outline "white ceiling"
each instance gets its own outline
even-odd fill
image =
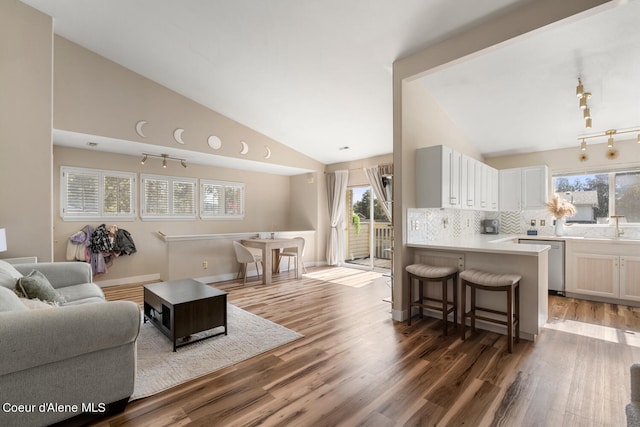
[[[241,123],[326,164],[392,153],[392,62],[520,2],[516,0],[404,0],[400,2],[385,0],[188,0],[22,0],[54,18],[54,32]],[[517,151],[536,151],[575,144],[575,137],[585,131],[574,94],[577,74],[584,76],[584,86],[594,94],[590,103],[596,130],[640,126],[640,86],[631,79],[640,74],[640,30],[631,27],[635,17],[640,16],[639,1],[631,0],[628,5],[550,32],[544,32],[470,61],[425,77],[423,81],[450,116],[482,154],[491,155]]]
[[[428,90],[449,115],[457,126],[486,157],[579,146],[578,137],[604,133],[608,129],[626,130],[640,128],[640,27],[637,22],[640,15],[640,1],[631,1],[620,6],[548,30],[542,29],[489,52],[427,76],[421,80]],[[578,76],[582,76],[583,87],[593,95],[588,103],[591,112],[593,125],[592,129],[586,129],[576,90]],[[588,139],[588,143],[606,142],[604,138]],[[620,134],[617,139],[635,138],[636,134],[627,134],[625,138]]]

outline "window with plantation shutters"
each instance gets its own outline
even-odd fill
[[[196,179],[179,177],[150,175],[143,175],[141,177],[141,218],[145,220],[188,219],[196,219]]]
[[[203,219],[242,219],[244,216],[244,183],[219,181],[201,180],[200,198],[201,204],[200,217]]]
[[[109,220],[113,219],[126,220],[133,220],[135,216],[135,182],[136,174],[83,168],[61,166],[60,215],[65,220]]]

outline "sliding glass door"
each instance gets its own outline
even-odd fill
[[[351,187],[347,189],[346,202],[346,216],[348,225],[345,235],[345,264],[349,266],[366,269],[387,270],[391,269],[392,226],[370,187]]]

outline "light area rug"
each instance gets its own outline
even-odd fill
[[[134,392],[130,400],[144,398],[183,383],[258,355],[303,337],[303,335],[228,303],[227,308],[227,318],[228,334],[214,337],[178,348],[174,354],[171,341],[149,322],[141,324],[141,328],[137,343],[137,362]],[[217,328],[206,332],[211,334],[222,331],[224,328]]]

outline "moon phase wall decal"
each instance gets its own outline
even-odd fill
[[[248,144],[246,142],[242,141],[240,142],[242,147],[240,154],[246,155],[248,153],[249,149]]]
[[[269,147],[267,146],[265,146],[266,153],[264,157],[265,159],[269,159],[271,156],[271,151]]]
[[[175,129],[175,130],[173,135],[176,142],[177,142],[180,144],[184,145],[185,143],[182,138],[182,134],[184,131],[184,129],[180,128]]]
[[[143,126],[148,122],[144,120],[141,120],[137,122],[135,126],[136,133],[141,137],[146,138],[146,136],[143,131]]]
[[[208,137],[208,144],[212,149],[217,150],[221,148],[222,144],[222,142],[220,138],[212,135]]]

